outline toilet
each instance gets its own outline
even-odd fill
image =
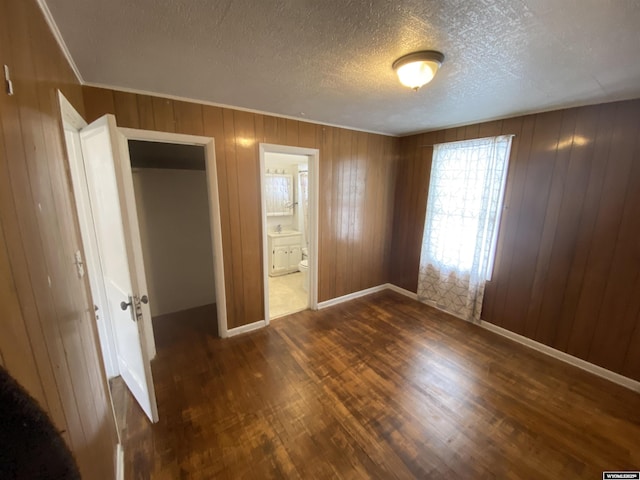
[[[308,248],[302,248],[302,259],[298,265],[298,270],[302,273],[303,281],[303,287],[304,291],[308,291],[309,286],[308,263]]]

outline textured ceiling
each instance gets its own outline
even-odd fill
[[[45,0],[84,82],[188,98],[371,131],[399,135],[561,107],[640,97],[640,0],[282,0]],[[434,81],[416,93],[400,85],[390,65],[397,57],[423,48],[443,51],[446,60]]]

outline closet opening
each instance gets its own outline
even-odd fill
[[[169,349],[171,344],[195,332],[217,336],[215,281],[205,155],[205,148],[201,145],[189,145],[136,140],[128,141],[145,272],[147,280],[154,335],[157,350]]]

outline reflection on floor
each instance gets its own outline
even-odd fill
[[[303,310],[308,308],[308,294],[303,288],[303,274],[299,272],[289,274],[275,277],[269,277],[269,316],[271,319]]]
[[[157,350],[164,349],[178,342],[183,340],[185,335],[191,335],[195,332],[204,335],[208,335],[214,338],[218,337],[217,322],[216,303],[153,317],[154,336]],[[190,328],[185,329],[185,325]]]
[[[133,400],[130,404],[124,441],[126,480],[296,479],[451,479],[532,479],[541,480],[601,478],[603,469],[637,470],[640,460],[640,394],[588,373],[396,293],[385,291],[317,311],[309,310],[282,318],[266,328],[228,339],[213,338],[198,331],[181,333],[181,339],[161,349],[152,364],[160,421],[151,426]]]

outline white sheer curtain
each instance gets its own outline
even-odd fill
[[[491,274],[506,178],[512,136],[495,137],[440,144],[434,147],[426,217],[418,281],[418,299],[470,322],[479,323],[485,284]]]

